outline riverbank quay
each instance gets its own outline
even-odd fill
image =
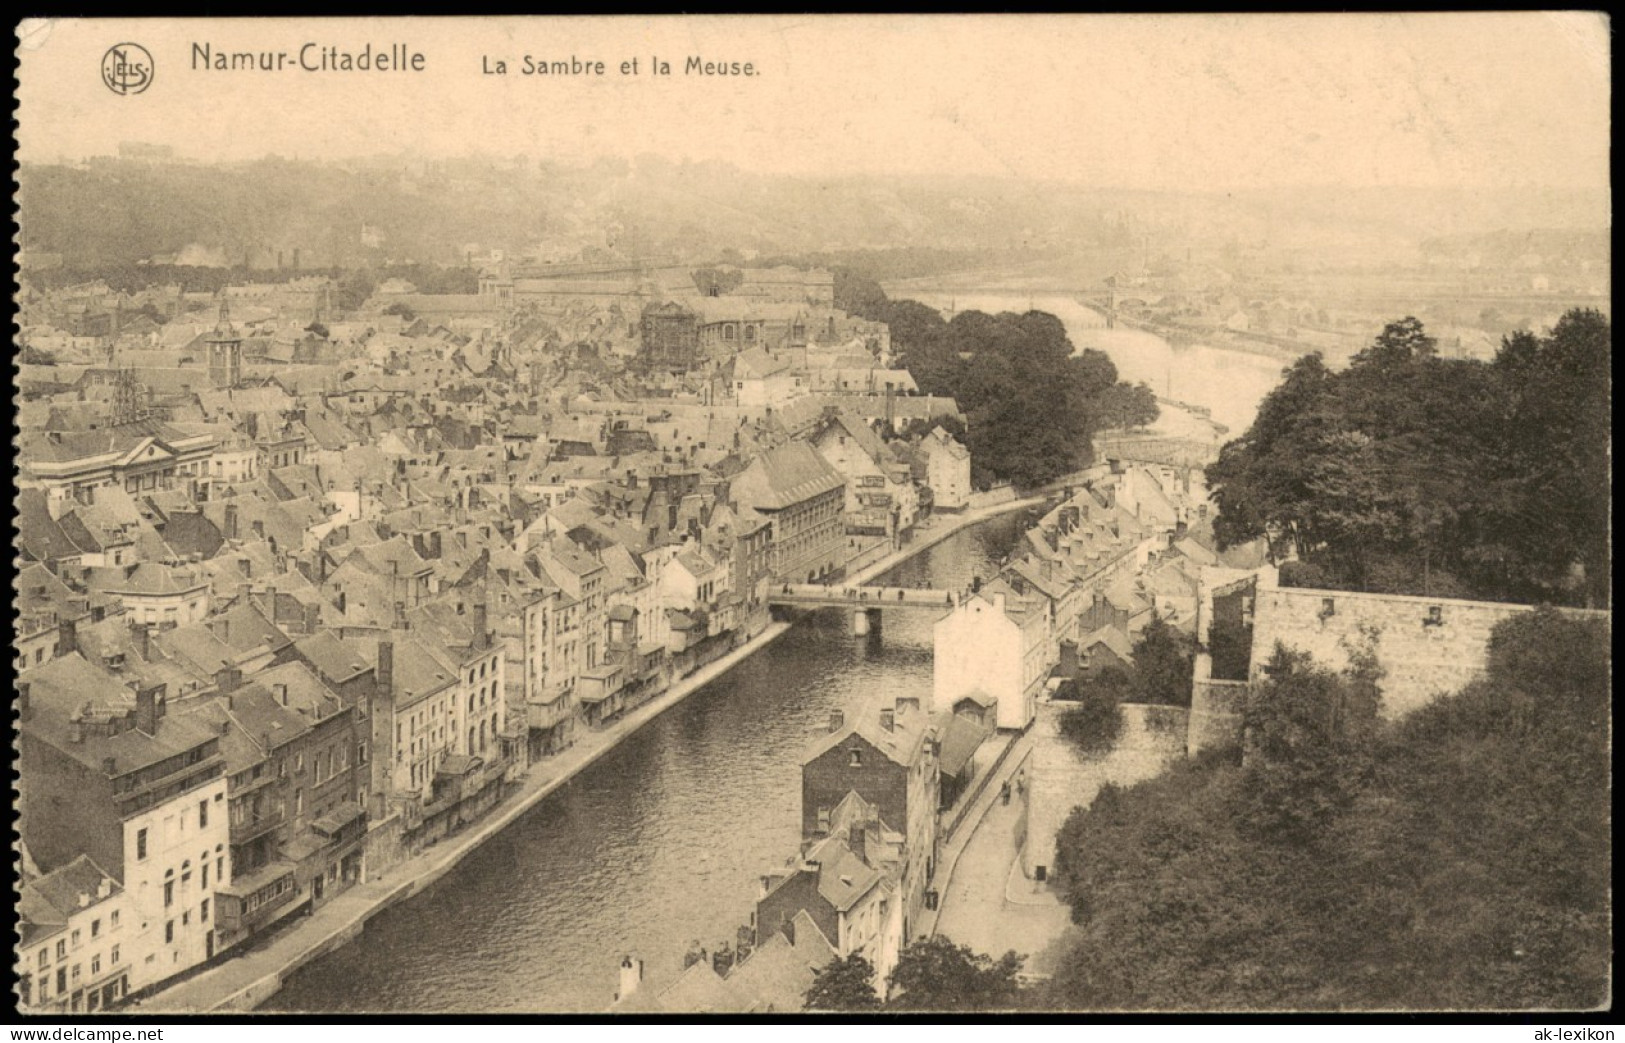
[[[302,967],[358,937],[372,917],[398,903],[424,893],[468,855],[664,711],[711,682],[789,630],[793,623],[774,623],[756,637],[680,681],[659,696],[604,729],[584,732],[573,746],[556,756],[542,761],[481,820],[330,900],[308,917],[295,922],[243,952],[131,1005],[143,1013],[198,1013],[252,1010],[277,993],[286,979]],[[861,568],[853,576],[858,583],[899,565],[958,532],[995,517],[1045,502],[1042,494],[956,515],[937,515],[916,540]]]

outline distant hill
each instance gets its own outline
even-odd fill
[[[272,158],[220,166],[105,158],[74,166],[23,165],[18,172],[23,247],[75,269],[152,260],[266,268],[298,258],[304,268],[399,262],[458,263],[470,249],[524,253],[541,245],[563,257],[594,247],[626,255],[663,254],[702,261],[729,249],[781,255],[910,247],[961,251],[1088,250],[1140,245],[1148,236],[1161,244],[1235,241],[1300,249],[1361,239],[1415,250],[1423,238],[1523,227],[1606,227],[1607,193],[1292,190],[1215,196],[1089,188],[986,178],[787,177],[751,174],[721,163],[676,163],[648,157],[572,167],[521,159],[475,158],[431,161],[384,157],[329,162]]]

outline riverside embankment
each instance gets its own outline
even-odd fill
[[[564,754],[541,763],[485,820],[354,888],[250,951],[145,1000],[142,1011],[248,1010],[261,1005],[290,1010],[568,1011],[601,1009],[614,985],[614,961],[622,948],[648,953],[652,972],[663,956],[678,960],[690,936],[745,919],[756,871],[797,848],[798,753],[831,707],[873,691],[876,684],[930,689],[930,620],[889,624],[883,639],[853,641],[844,615],[824,612],[793,626],[781,622],[604,730],[589,732]],[[938,516],[907,545],[842,581],[857,584],[895,568],[909,585],[966,584],[974,574],[989,575],[1023,529],[1017,512],[1044,501],[1036,496],[957,516]]]

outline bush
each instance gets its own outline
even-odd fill
[[[1081,751],[1087,754],[1099,753],[1109,749],[1121,733],[1123,721],[1120,694],[1127,686],[1127,678],[1118,671],[1107,670],[1102,674],[1116,674],[1121,680],[1104,677],[1078,687],[1076,704],[1062,713],[1059,724],[1062,734],[1076,744]]]

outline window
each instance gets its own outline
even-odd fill
[[[136,857],[138,861],[145,860],[147,856],[148,829],[142,828],[137,831],[136,838]]]
[[[201,875],[200,886],[204,889],[208,889],[209,879],[209,864],[205,861],[201,866]]]
[[[90,972],[92,976],[98,975],[101,970],[101,958],[99,953],[92,957],[90,964]]]
[[[49,952],[48,948],[43,948],[39,951],[38,960],[38,965],[40,969],[44,969],[48,966],[49,960]]]
[[[100,935],[101,923],[101,919],[96,919],[92,921],[90,929],[90,936],[92,939],[96,938]]]
[[[198,810],[198,820],[199,828],[206,828],[208,824],[208,800],[199,801]]]
[[[116,945],[110,949],[109,960],[110,964],[116,966],[120,961],[120,947]]]
[[[168,920],[165,926],[165,943],[173,943],[174,937],[174,920]]]
[[[210,903],[209,899],[203,899],[200,906],[200,922],[208,922],[209,916],[209,907]]]
[[[71,931],[71,944],[73,948],[78,948],[81,943],[81,932],[78,928]]]
[[[296,789],[295,794],[295,798],[294,811],[295,815],[302,814],[304,809],[304,802],[302,790]]]
[[[828,832],[831,824],[831,809],[827,807],[819,807],[817,810],[817,830],[820,832]]]
[[[174,880],[166,880],[163,885],[164,893],[164,907],[167,908],[173,905],[174,893]]]
[[[849,755],[849,767],[862,767],[862,751],[857,748],[853,748],[848,751]]]
[[[116,929],[119,925],[120,917],[120,913],[117,909],[110,913],[109,920],[109,929]]]

